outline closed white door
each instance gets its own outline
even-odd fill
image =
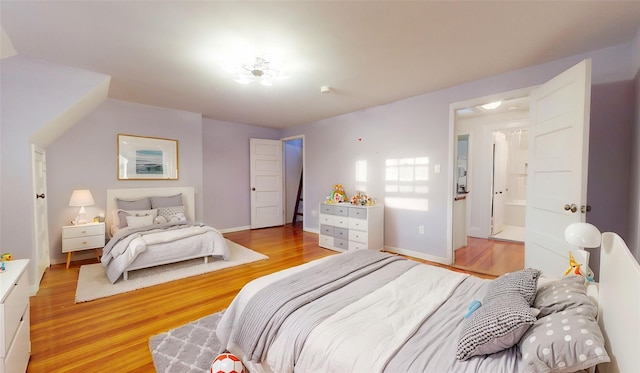
[[[282,142],[278,140],[256,139],[251,138],[250,141],[250,171],[251,193],[251,229],[282,225],[284,224],[283,197],[283,171]]]
[[[527,194],[525,252],[525,267],[540,268],[546,276],[556,277],[561,276],[568,266],[568,253],[570,246],[564,241],[564,230],[571,223],[585,221],[585,216],[580,207],[586,206],[590,101],[591,79],[591,60],[585,60],[546,83],[532,92],[530,104],[529,158]]]
[[[45,271],[50,265],[50,259],[48,233],[47,204],[46,183],[46,159],[44,149],[34,144],[32,146],[32,165],[34,201],[34,224],[36,252],[36,258],[34,278],[34,287],[37,290]]]

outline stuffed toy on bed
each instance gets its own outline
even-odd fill
[[[589,281],[593,282],[594,281],[593,277],[593,273],[590,268],[586,265],[582,268],[584,266],[576,262],[571,252],[569,252],[569,259],[570,267],[566,270],[564,274],[565,276],[572,275],[580,275],[584,277]]]

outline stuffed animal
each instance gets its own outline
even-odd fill
[[[588,266],[585,265],[586,269],[582,269],[582,265],[577,262],[574,258],[571,252],[569,252],[569,259],[570,267],[566,270],[564,274],[565,276],[570,275],[580,275],[584,277],[589,281],[594,281],[593,277],[593,273]]]
[[[12,259],[12,254],[8,253],[7,253],[0,255],[0,260],[4,262],[5,261],[11,261]]]
[[[330,203],[337,203],[344,202],[348,201],[348,198],[341,184],[335,184],[332,191],[330,196],[327,198],[327,202]]]

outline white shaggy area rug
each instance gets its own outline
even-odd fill
[[[180,279],[253,262],[268,259],[265,255],[259,253],[226,239],[229,250],[229,259],[225,261],[217,259],[213,260],[209,259],[209,263],[205,264],[202,258],[196,259],[144,269],[129,272],[128,280],[124,281],[122,277],[114,284],[110,283],[106,275],[105,268],[99,263],[81,266],[75,296],[75,303],[79,303],[110,296]]]

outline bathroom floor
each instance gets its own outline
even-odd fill
[[[499,233],[488,238],[492,239],[510,241],[520,242],[524,242],[525,238],[525,227],[505,225],[503,230]]]

